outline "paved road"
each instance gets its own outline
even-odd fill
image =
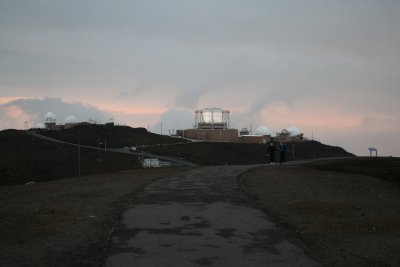
[[[111,247],[106,263],[106,267],[117,266],[243,266],[319,266],[319,264],[306,256],[302,249],[289,242],[283,232],[261,211],[250,206],[243,195],[238,189],[237,179],[238,175],[255,166],[218,166],[216,167],[205,167],[193,170],[160,180],[146,187],[143,192],[137,194],[133,203],[124,213],[120,224],[116,227]]]

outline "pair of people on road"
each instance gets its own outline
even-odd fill
[[[275,164],[275,151],[279,151],[280,159],[279,157],[280,164],[284,163],[285,162],[286,146],[284,143],[280,142],[277,148],[276,148],[274,143],[272,141],[267,151],[269,155],[270,159],[270,164]]]

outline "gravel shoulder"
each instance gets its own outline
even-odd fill
[[[108,174],[94,175],[21,185],[0,187],[0,215],[1,219],[0,230],[0,261],[2,266],[98,266],[103,264],[106,250],[108,249],[110,234],[116,222],[118,222],[121,214],[132,200],[134,193],[156,180],[175,173],[187,170],[188,168],[162,168],[122,171]]]
[[[254,205],[262,209],[281,226],[287,229],[289,235],[293,235],[293,239],[300,241],[306,245],[308,254],[327,266],[400,266],[400,187],[396,184],[366,175],[365,167],[362,174],[332,171],[311,166],[304,166],[276,165],[263,167],[251,170],[241,176],[241,180]]]

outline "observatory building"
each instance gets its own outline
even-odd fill
[[[80,124],[78,122],[74,115],[70,115],[66,117],[65,122],[65,129],[71,128],[76,126]]]
[[[207,141],[232,142],[237,142],[238,130],[229,128],[229,121],[230,111],[218,108],[205,108],[203,109],[195,111],[195,125],[194,129],[178,130],[177,135],[188,138]]]
[[[277,142],[284,142],[282,143],[289,142],[300,142],[304,141],[303,138],[303,133],[298,133],[292,132],[286,129],[281,129],[283,130],[279,133],[276,133],[276,135],[273,139]]]
[[[229,119],[230,112],[227,110],[225,110],[217,108],[206,108],[204,109],[195,111],[195,128],[199,129],[200,130],[225,130],[229,128]]]
[[[55,130],[56,128],[56,115],[52,112],[47,112],[45,116],[45,128],[49,130]]]

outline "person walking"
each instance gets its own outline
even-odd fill
[[[275,143],[271,142],[269,147],[268,148],[267,152],[268,152],[270,159],[270,164],[274,164],[275,162],[275,153],[276,149],[274,144]]]
[[[280,160],[280,164],[284,163],[285,162],[286,146],[285,144],[281,142],[280,144],[279,142],[279,146]]]

